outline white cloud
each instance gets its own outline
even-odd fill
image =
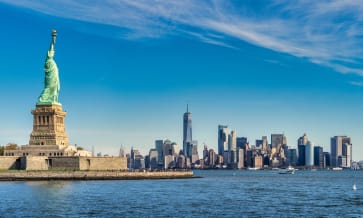
[[[354,86],[356,86],[363,87],[363,82],[361,82],[351,81],[350,84]]]
[[[115,26],[128,29],[128,33],[123,36],[130,39],[163,37],[170,35],[181,35],[187,37],[192,37],[203,42],[233,48],[237,47],[231,43],[231,39],[245,41],[258,46],[308,59],[312,62],[332,68],[341,73],[351,73],[363,75],[362,65],[363,47],[363,5],[360,1],[346,0],[335,0],[327,1],[305,0],[295,1],[279,0],[264,2],[263,6],[253,5],[254,7],[233,1],[227,1],[171,0],[167,1],[155,0],[124,1],[112,0],[96,1],[46,0],[33,1],[19,0],[15,1],[7,0],[0,0],[2,2],[31,9],[39,12],[60,17]]]

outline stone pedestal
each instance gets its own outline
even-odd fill
[[[33,130],[30,136],[29,147],[33,146],[38,149],[43,147],[46,149],[52,147],[51,149],[62,149],[66,148],[69,144],[68,137],[65,130],[65,124],[64,119],[67,113],[63,111],[61,105],[54,104],[52,105],[37,105],[35,110],[32,110],[33,118]]]

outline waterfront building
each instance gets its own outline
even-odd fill
[[[287,146],[287,142],[286,138],[284,134],[271,134],[271,145],[270,160],[273,160],[273,164],[279,164],[278,167],[285,165],[286,165],[287,155],[287,151],[288,147]]]
[[[264,154],[263,159],[263,163],[264,167],[266,167],[270,166],[270,158],[268,154]]]
[[[155,149],[157,150],[158,154],[158,165],[162,166],[164,161],[164,141],[162,140],[155,140]]]
[[[228,164],[237,163],[236,152],[237,151],[236,148],[236,132],[232,130],[228,137]]]
[[[306,156],[305,152],[306,148],[305,148],[308,141],[308,138],[306,134],[302,135],[304,136],[299,137],[297,144],[298,142],[298,165],[301,166],[305,166],[306,164],[306,159],[305,161]]]
[[[157,169],[158,167],[158,153],[157,149],[150,149],[149,154],[149,168],[152,169]]]
[[[188,104],[187,106],[187,111],[184,113],[183,118],[183,151],[185,156],[187,157],[191,157],[193,153],[189,153],[190,149],[188,148],[188,144],[192,144],[192,115],[189,111]]]
[[[165,156],[164,165],[164,169],[168,169],[173,168],[177,165],[175,163],[174,156],[172,155],[167,155]]]
[[[177,168],[181,169],[185,169],[186,167],[186,159],[184,155],[179,155],[178,158],[177,164]]]
[[[263,168],[263,159],[261,155],[258,155],[254,156],[254,162],[253,166],[256,168]]]
[[[218,154],[224,156],[224,152],[227,151],[228,151],[228,142],[230,131],[230,129],[225,125],[219,125],[218,128]]]
[[[145,169],[150,169],[150,160],[149,155],[145,155],[144,157],[145,161]]]
[[[143,156],[141,155],[137,155],[135,156],[134,165],[134,169],[145,169],[145,160]]]
[[[309,141],[308,141],[305,147],[305,164],[307,167],[311,167],[314,166],[314,152],[313,148],[314,146],[313,142]]]
[[[174,142],[172,143],[171,144],[171,155],[174,155],[175,157],[179,155],[180,149],[178,144]]]
[[[245,164],[246,162],[246,167],[252,167],[254,166],[254,162],[255,150],[247,150],[246,153],[246,157]]]
[[[288,165],[293,166],[297,166],[298,160],[297,151],[294,147],[294,149],[288,149],[287,157],[287,161]]]
[[[224,162],[222,163],[227,164],[228,164],[229,152],[228,151],[224,151],[223,156],[223,158]]]
[[[163,155],[164,153],[164,156],[168,155],[172,155],[172,142],[168,139],[167,138],[164,142],[163,148],[164,150]]]
[[[270,148],[268,143],[268,139],[267,136],[262,136],[262,142],[263,140],[262,149],[263,154],[266,154],[270,152]]]
[[[215,151],[212,149],[210,149],[208,153],[208,164],[210,167],[214,167],[215,164],[217,159]]]
[[[270,166],[274,168],[276,167],[280,167],[281,165],[281,164],[280,160],[276,157],[272,158],[270,161],[270,163],[271,161]]]
[[[330,164],[331,162],[331,167],[336,167],[340,166],[338,163],[338,158],[342,156],[343,156],[343,144],[351,145],[351,141],[349,137],[345,136],[335,136],[331,138],[331,159]],[[342,165],[345,166],[348,164],[346,162],[344,163],[343,161]],[[351,149],[348,150],[350,150],[349,152],[351,155]],[[344,160],[346,161],[346,159],[346,154]]]
[[[192,164],[191,163],[191,159],[186,157],[185,158],[185,162],[186,168],[190,169]]]
[[[256,149],[262,149],[263,140],[256,139],[255,144],[256,145]]]
[[[306,157],[305,152],[306,154],[305,150],[306,145],[304,145],[300,144],[302,145],[298,145],[298,165],[301,166],[305,166],[306,164],[306,160],[304,159],[306,159],[305,155]]]
[[[286,136],[285,138],[284,134],[271,134],[271,144],[272,148],[278,148],[282,146],[282,145],[286,145],[287,144],[286,140]]]
[[[244,168],[244,164],[245,158],[244,159],[245,154],[244,149],[238,148],[237,148],[237,168],[240,169]]]
[[[248,141],[247,137],[237,137],[236,140],[236,147],[239,148],[244,149],[246,151],[247,149]]]
[[[216,164],[221,165],[223,165],[224,161],[224,157],[221,155],[217,155],[217,159]]]
[[[207,145],[204,145],[203,154],[203,160],[207,160],[205,159],[208,158],[208,153],[209,153]]]
[[[314,166],[320,168],[324,168],[325,166],[324,155],[323,148],[319,146],[314,146]]]
[[[338,167],[346,167],[345,163],[346,165],[346,159],[347,161],[346,156],[339,156],[338,159],[338,164],[337,162]]]
[[[342,149],[342,156],[345,156],[346,158],[346,162],[345,166],[349,168],[351,167],[352,161],[351,157],[352,155],[351,151],[352,145],[346,142],[346,143],[343,144]]]
[[[330,159],[331,161],[331,156],[329,152],[323,152],[324,156],[325,165],[324,168],[329,167],[331,167],[331,164]]]
[[[192,153],[191,160],[192,164],[194,164],[199,160],[198,147],[198,141],[194,140],[192,142],[192,150],[191,155]]]

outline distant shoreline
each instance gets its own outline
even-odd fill
[[[148,180],[171,179],[177,179],[200,178],[194,176],[193,171],[176,171],[154,172],[133,172],[111,171],[6,171],[4,172],[0,172],[0,181],[38,181],[61,180]]]

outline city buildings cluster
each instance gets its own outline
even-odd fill
[[[353,167],[352,160],[352,145],[350,137],[344,136],[335,136],[331,138],[330,152],[324,151],[322,146],[316,145],[308,139],[306,134],[297,139],[297,148],[288,146],[285,134],[271,134],[270,143],[267,136],[263,136],[259,139],[255,140],[255,145],[251,144],[246,137],[238,137],[236,131],[230,129],[225,125],[218,125],[218,150],[210,149],[205,144],[201,160],[198,153],[198,142],[192,138],[192,116],[187,107],[187,111],[183,116],[183,143],[182,148],[176,143],[169,140],[156,140],[154,148],[150,149],[149,154],[144,156],[140,154],[139,150],[132,148],[130,154],[126,154],[122,147],[119,155],[128,157],[128,168],[133,169],[147,169],[151,170],[168,169],[176,169],[199,168],[210,169],[221,168],[238,169],[251,168],[256,169],[285,167],[290,166],[305,168],[325,169],[326,168],[349,168]]]

